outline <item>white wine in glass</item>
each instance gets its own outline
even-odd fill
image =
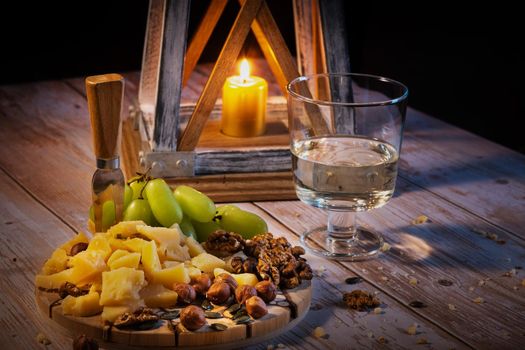
[[[299,199],[310,205],[328,210],[328,224],[304,233],[301,238],[303,244],[309,251],[326,257],[350,260],[364,259],[377,254],[383,243],[382,234],[362,229],[356,225],[354,213],[381,207],[392,197],[395,187],[408,90],[404,85],[387,78],[358,74],[320,74],[294,79],[288,86],[288,101],[293,169],[296,191]]]

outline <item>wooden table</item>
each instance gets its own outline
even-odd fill
[[[525,156],[416,111],[409,109],[401,158],[400,171],[395,197],[383,208],[361,215],[362,222],[382,232],[392,248],[377,259],[358,263],[336,262],[308,256],[315,273],[312,307],[304,321],[288,333],[252,348],[265,349],[270,345],[301,349],[416,348],[453,349],[516,349],[525,345],[525,241]],[[71,349],[71,341],[37,311],[34,299],[34,276],[55,247],[86,226],[87,211],[90,201],[90,181],[94,168],[88,113],[81,78],[0,87],[0,293],[0,342],[2,349],[20,349],[43,348],[35,339],[38,333],[44,333],[51,342],[50,349]],[[271,231],[297,243],[299,234],[306,229],[326,221],[323,212],[296,201],[243,203],[242,207],[257,213],[266,219]],[[349,311],[342,303],[342,292],[360,289],[376,293],[382,302],[383,313]],[[138,74],[128,74],[126,105],[136,96]],[[354,285],[345,284],[345,277],[360,276],[364,282]],[[328,336],[318,339],[312,335],[315,327],[323,327]],[[422,214],[430,219],[425,223],[416,225],[411,222]],[[423,308],[411,308],[411,301],[420,301],[429,306]],[[192,78],[195,84],[205,78],[198,71]],[[407,328],[418,324],[416,335],[407,334]],[[191,85],[184,91],[186,97],[196,94]],[[452,281],[450,286],[440,285],[440,278]]]

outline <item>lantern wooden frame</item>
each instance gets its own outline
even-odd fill
[[[220,54],[196,104],[181,105],[181,93],[226,5],[228,0],[212,0],[186,52],[190,0],[150,0],[147,29],[139,94],[139,105],[134,118],[124,123],[123,152],[123,164],[127,177],[132,176],[135,172],[150,168],[153,176],[166,178],[170,184],[185,183],[193,186],[207,193],[216,201],[296,199],[291,174],[291,157],[288,140],[286,101],[284,97],[270,98],[267,108],[267,120],[285,125],[277,135],[267,135],[242,141],[220,139],[217,143],[197,148],[201,134],[209,138],[219,135],[219,119],[221,106],[216,104],[225,79],[236,62],[249,31],[253,31],[272,72],[283,94],[286,95],[286,83],[300,75],[296,62],[292,57],[265,0],[239,0],[241,7]],[[294,0],[294,12],[299,66],[303,74],[326,70],[325,55],[317,53],[324,52],[319,12],[315,0]],[[320,116],[313,110],[309,119],[314,123],[320,122]],[[311,69],[311,62],[317,62],[315,67]],[[331,0],[320,0],[319,6],[323,3]]]

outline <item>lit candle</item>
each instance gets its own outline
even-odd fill
[[[238,137],[250,137],[264,134],[265,130],[265,124],[266,104],[268,87],[267,83],[262,77],[250,76],[250,68],[247,60],[243,58],[240,68],[240,76],[234,76],[228,77],[223,87],[223,101],[221,125],[221,132],[227,135]]]

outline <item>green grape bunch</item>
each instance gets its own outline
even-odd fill
[[[234,205],[224,205],[219,207],[205,194],[189,186],[183,185],[177,186],[173,192],[164,179],[160,178],[153,178],[146,173],[138,174],[127,182],[125,186],[123,221],[143,220],[147,225],[161,227],[171,227],[176,224],[186,236],[192,237],[201,242],[205,241],[210,233],[220,229],[230,232],[235,232],[247,239],[259,234],[268,232],[268,228],[266,223],[260,216],[242,209]],[[104,231],[115,222],[115,213],[114,202],[103,206],[103,213]],[[93,207],[90,207],[90,219],[93,220]]]

